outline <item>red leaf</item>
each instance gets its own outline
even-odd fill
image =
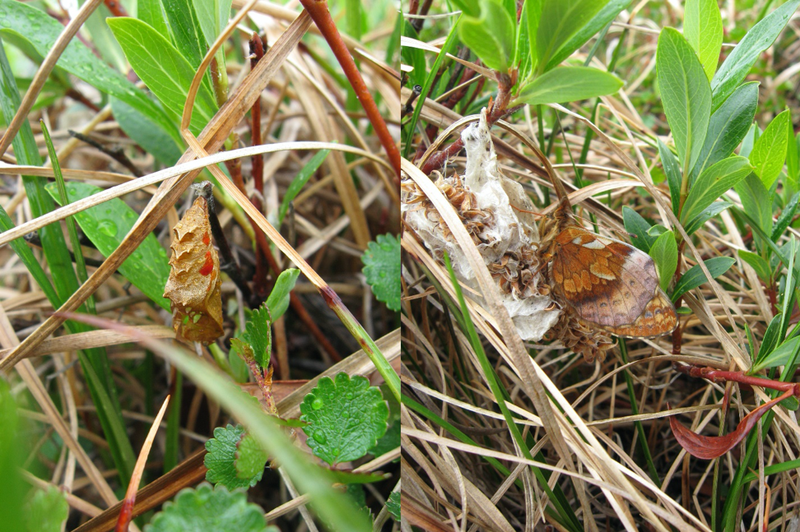
[[[163,295],[170,300],[173,313],[173,326],[179,337],[187,340],[207,343],[215,340],[223,334],[220,283],[220,275],[218,254],[210,239],[210,225],[208,219],[208,205],[204,198],[198,197],[174,229],[174,236],[171,247],[173,253],[170,260],[171,272]]]
[[[697,458],[708,460],[720,457],[742,441],[763,415],[775,405],[793,394],[791,390],[778,397],[757,407],[742,420],[734,431],[722,436],[706,436],[694,433],[678,421],[676,416],[670,417],[670,426],[674,435],[678,442],[688,453]]]

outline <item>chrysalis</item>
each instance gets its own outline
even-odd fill
[[[173,314],[173,326],[179,338],[187,340],[208,343],[223,335],[219,265],[218,255],[211,241],[211,233],[208,215],[208,205],[205,198],[199,196],[184,216],[174,228],[174,236],[171,247],[173,253],[169,262],[171,270],[165,289],[164,296],[170,300]]]

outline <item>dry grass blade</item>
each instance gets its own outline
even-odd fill
[[[303,35],[310,24],[309,18],[301,14],[292,24],[250,75],[247,80],[226,103],[203,131],[199,139],[206,149],[213,152],[219,149],[230,131],[247,112],[263,88]],[[154,228],[199,173],[195,170],[164,182],[159,188],[159,192],[150,202],[127,237],[96,272],[61,306],[59,312],[69,312],[76,309],[107,279]],[[51,316],[13,352],[0,363],[0,370],[6,371],[54,332],[64,321],[63,317]],[[188,150],[180,162],[185,162],[195,158],[193,150]]]

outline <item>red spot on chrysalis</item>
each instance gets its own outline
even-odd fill
[[[205,232],[202,238],[203,244],[207,246],[210,244],[210,237],[208,233],[209,232]]]
[[[199,273],[204,276],[208,276],[213,270],[214,266],[212,255],[210,250],[206,252],[204,265],[200,269]]]

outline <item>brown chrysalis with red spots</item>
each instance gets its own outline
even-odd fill
[[[172,256],[169,262],[171,269],[165,289],[164,296],[170,300],[173,314],[173,326],[179,338],[187,340],[208,343],[215,340],[223,334],[222,320],[219,261],[217,252],[211,241],[211,231],[208,216],[208,204],[205,198],[199,196],[173,230],[174,234],[171,246]]]

